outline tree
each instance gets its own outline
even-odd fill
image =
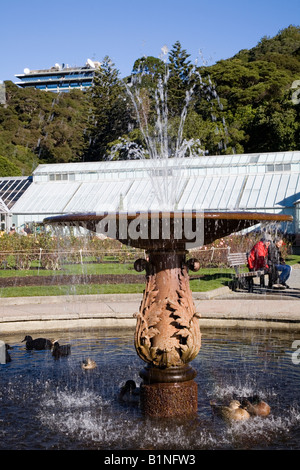
[[[192,78],[191,74],[193,67],[189,59],[190,55],[182,48],[180,43],[178,40],[173,46],[169,54],[169,61],[168,66],[169,70],[168,91],[168,108],[171,116],[180,115],[185,104],[186,94],[192,87]]]
[[[108,56],[106,56],[101,65],[97,70],[94,77],[94,84],[90,91],[91,110],[90,117],[90,127],[87,133],[88,145],[83,159],[91,161],[105,160],[108,144],[114,141],[124,134],[128,133],[128,127],[130,120],[130,110],[127,97],[124,86],[119,78],[119,73]]]
[[[19,168],[10,161],[9,160],[9,159],[0,155],[0,177],[20,176],[21,176],[21,172]]]
[[[132,74],[138,74],[142,76],[145,76],[151,79],[156,78],[161,75],[165,72],[165,66],[164,62],[160,59],[152,56],[143,57],[135,61],[133,67]]]
[[[297,137],[299,130],[299,126],[296,117],[297,113],[295,108],[288,103],[284,103],[281,107],[278,103],[271,106],[260,106],[257,110],[254,118],[248,128],[249,140],[245,146],[245,150],[249,152],[271,152],[291,150],[297,150]]]
[[[38,90],[33,88],[23,89],[18,87],[11,82],[5,82],[6,92],[6,107],[0,105],[0,154],[10,159],[12,163],[18,167],[22,174],[29,175],[39,163],[46,163],[80,161],[84,146],[84,130],[87,126],[86,122],[88,110],[88,105],[85,93],[79,90],[73,90],[68,93],[59,94]]]

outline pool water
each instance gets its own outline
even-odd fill
[[[20,335],[7,335],[0,338],[14,347],[10,352],[12,362],[0,366],[0,450],[102,450],[158,450],[239,449],[300,449],[300,365],[292,362],[292,344],[298,334],[266,330],[235,331],[231,329],[203,329],[202,334],[202,347],[197,357],[191,364],[197,370],[198,398],[198,413],[194,418],[152,419],[144,417],[138,405],[119,403],[118,392],[127,379],[133,379],[140,385],[139,372],[145,365],[136,354],[133,342],[133,329],[95,329],[31,335],[35,337],[44,336],[59,340],[61,344],[71,343],[71,355],[55,361],[50,351],[27,351]],[[271,414],[267,417],[253,417],[245,422],[227,423],[212,414],[210,400],[226,402],[235,396],[245,397],[259,394],[271,407]],[[96,369],[86,371],[81,369],[81,362],[89,356],[98,364]]]

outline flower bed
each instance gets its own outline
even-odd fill
[[[17,234],[3,234],[0,238],[0,269],[12,269],[21,270],[33,268],[52,270],[60,270],[64,264],[82,264],[91,262],[98,263],[113,262],[118,263],[133,262],[140,257],[144,257],[144,252],[133,247],[128,247],[113,239],[100,239],[96,237],[54,237],[47,233],[24,236]],[[251,234],[249,235],[233,235],[220,239],[209,245],[191,250],[188,256],[197,258],[200,262],[200,267],[228,267],[227,260],[229,252],[248,252],[260,238],[262,234]],[[290,243],[286,242],[283,248],[283,256],[285,257],[289,251]]]
[[[29,269],[35,265],[42,269],[59,270],[63,264],[71,263],[98,262],[104,262],[106,258],[113,262],[124,263],[127,261],[134,261],[137,257],[141,256],[141,252],[133,248],[126,247],[116,240],[81,237],[54,237],[48,234],[42,234],[23,236],[16,233],[12,235],[4,234],[0,237],[0,269]]]

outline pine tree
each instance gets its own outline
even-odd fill
[[[108,56],[106,56],[101,65],[97,70],[94,77],[94,84],[90,92],[91,105],[90,126],[87,133],[88,145],[86,150],[84,159],[87,161],[97,161],[106,159],[106,152],[108,144],[128,132],[129,117],[130,115],[127,98],[124,87],[119,77],[119,73]]]
[[[189,59],[190,55],[181,47],[181,44],[178,40],[173,46],[169,54],[169,71],[170,75],[168,85],[168,106],[171,116],[180,115],[185,103],[186,93],[191,87],[191,74],[193,67]]]

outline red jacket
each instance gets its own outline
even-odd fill
[[[263,242],[259,240],[256,244],[251,250],[248,257],[248,268],[252,270],[268,269],[268,265],[266,263],[268,251],[268,248],[266,248]]]

